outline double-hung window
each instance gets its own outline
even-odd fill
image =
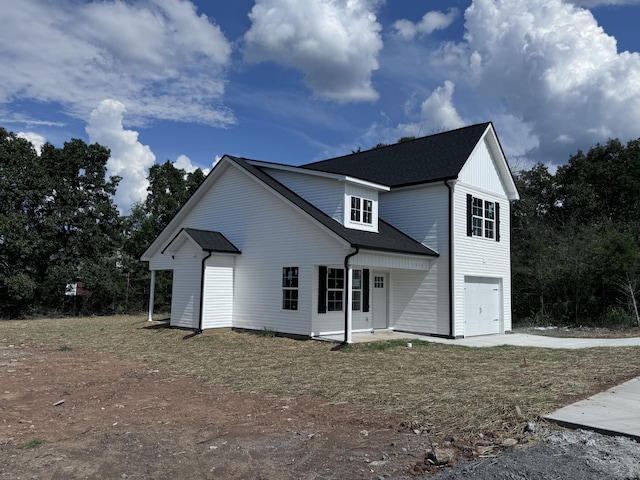
[[[327,271],[327,311],[343,311],[344,280],[344,269],[328,268]]]
[[[318,313],[322,313],[342,311],[345,307],[344,291],[346,282],[345,270],[341,268],[334,268],[323,266],[319,266],[319,275]],[[350,296],[349,300],[353,311],[369,312],[370,308],[369,296],[370,294],[370,274],[368,269],[354,269],[352,272],[352,281],[350,287]]]
[[[373,222],[373,201],[371,200],[355,196],[352,196],[351,199],[351,216],[350,214],[351,221],[359,223],[372,224]]]
[[[482,199],[468,194],[467,199],[467,213],[468,221],[467,236],[482,237],[499,241],[499,203]]]
[[[298,267],[283,267],[282,272],[282,308],[285,310],[298,310],[298,289],[299,271]]]
[[[352,272],[352,311],[358,311],[362,310],[362,289],[363,285],[362,280],[362,270],[358,270],[354,269]]]

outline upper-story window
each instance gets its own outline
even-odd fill
[[[499,203],[482,199],[468,194],[467,198],[468,210],[467,214],[468,218],[468,227],[467,232],[468,236],[482,237],[499,241]]]
[[[371,200],[355,196],[351,196],[351,221],[355,222],[368,224],[372,224],[373,220],[373,201]]]

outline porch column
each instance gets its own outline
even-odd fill
[[[352,295],[351,291],[353,279],[353,268],[349,265],[347,269],[346,289],[346,293],[345,297],[347,317],[346,327],[347,331],[345,333],[346,341],[347,345],[352,343],[352,315],[353,317],[352,301],[351,297]]]
[[[155,294],[155,275],[156,271],[155,270],[151,270],[150,290],[149,307],[148,317],[148,321],[153,321],[154,296]]]

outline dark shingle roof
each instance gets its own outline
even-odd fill
[[[241,253],[223,234],[219,232],[188,228],[184,228],[183,230],[190,235],[193,240],[201,246],[204,251],[227,253]]]
[[[314,170],[351,176],[392,187],[404,186],[448,179],[456,178],[465,163],[491,122],[487,122],[379,148],[322,161],[307,164],[300,167]]]
[[[355,247],[374,250],[428,256],[438,256],[438,253],[413,239],[381,219],[379,219],[378,233],[349,229],[330,217],[259,168],[248,163],[246,159],[231,156],[227,156],[239,166],[254,176],[300,208],[316,220]]]

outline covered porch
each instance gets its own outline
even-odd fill
[[[344,343],[352,343],[354,336],[367,333],[380,334],[393,331],[398,323],[399,312],[418,295],[437,260],[437,256],[427,256],[388,252],[358,250],[345,259],[345,266],[317,266],[317,296],[313,303],[319,307],[312,314],[311,338],[332,340],[339,339]]]

